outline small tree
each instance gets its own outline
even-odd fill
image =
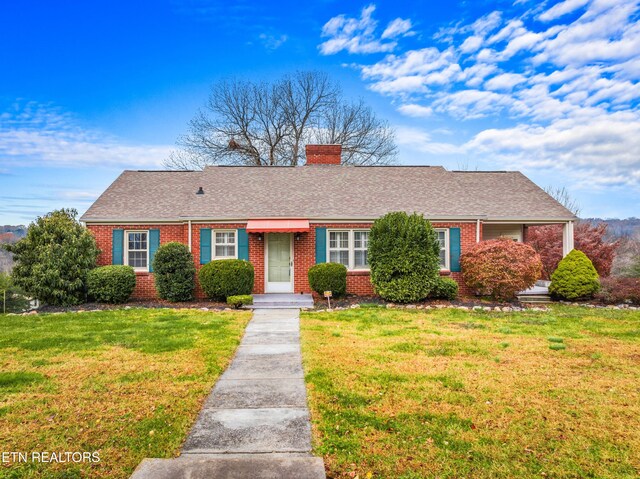
[[[431,225],[422,215],[415,214],[409,215],[403,212],[392,212],[376,220],[370,231],[368,255],[371,272],[371,280],[377,293],[386,300],[397,302],[415,302],[426,298],[433,288],[439,274],[439,253],[440,249],[436,234]]]
[[[0,273],[0,313],[11,313],[24,311],[28,306],[28,301],[24,296],[23,292],[13,283],[11,276],[5,273]]]
[[[98,250],[93,235],[77,221],[77,211],[73,209],[60,209],[39,218],[29,226],[26,237],[12,245],[3,246],[13,254],[15,263],[12,274],[15,284],[23,288],[26,293],[46,303],[65,306],[82,303],[86,297],[86,279],[88,271],[95,267]]]
[[[557,268],[551,276],[551,284],[548,291],[554,296],[565,299],[572,300],[591,297],[599,290],[600,284],[598,274],[590,259],[581,251],[574,249],[564,258],[560,262]]]
[[[193,260],[193,257],[187,246],[178,242],[171,242],[160,246],[155,254],[153,262],[153,267],[155,286],[160,298],[174,302],[193,300],[195,285],[195,275],[196,271]]]
[[[540,275],[542,266],[539,255],[527,244],[515,242],[509,239],[497,239],[482,242],[474,245],[461,256],[461,266],[465,283],[470,287],[477,290],[480,294],[487,295],[499,300],[512,300],[517,293],[533,286]]]

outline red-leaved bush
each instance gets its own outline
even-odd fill
[[[579,222],[574,229],[574,243],[575,249],[582,251],[592,262],[601,278],[609,276],[619,241],[608,241],[606,237],[607,233],[607,226],[604,222],[596,225],[587,222]],[[562,225],[551,225],[547,226],[532,226],[527,228],[526,240],[540,255],[543,266],[543,277],[548,280],[562,258]]]
[[[461,263],[464,281],[470,287],[477,290],[481,295],[487,295],[499,300],[509,300],[514,298],[517,293],[533,286],[541,273],[542,265],[540,257],[531,246],[508,239],[498,239],[481,242],[471,247],[468,251],[461,255]]]
[[[640,304],[640,278],[626,277],[610,277],[606,278],[601,278],[600,285],[600,290],[595,297],[605,303],[629,303]]]

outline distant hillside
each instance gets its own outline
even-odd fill
[[[27,227],[23,225],[13,226],[9,225],[0,226],[0,244],[11,243],[15,243],[26,235]],[[0,272],[10,272],[13,264],[12,255],[3,249],[0,249]]]
[[[588,221],[595,224],[602,223],[606,223],[608,226],[608,230],[611,237],[618,238],[628,238],[636,235],[640,238],[640,218],[631,217],[633,218],[621,219],[609,218],[605,219],[599,218],[583,218],[582,221]]]

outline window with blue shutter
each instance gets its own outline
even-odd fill
[[[326,228],[322,227],[315,227],[316,241],[315,248],[316,264],[317,264],[326,262],[327,240],[327,235]]]
[[[237,230],[238,259],[249,261],[249,245],[248,234],[246,229],[242,228]]]
[[[121,265],[125,263],[123,263],[124,233],[124,229],[112,229],[112,265]]]
[[[204,265],[211,261],[211,228],[200,228],[200,264]]]
[[[449,228],[450,254],[450,271],[455,272],[461,272],[460,264],[461,244],[460,228]]]
[[[153,262],[154,256],[156,252],[160,245],[160,229],[150,229],[149,232],[149,272],[153,272]]]

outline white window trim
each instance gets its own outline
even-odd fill
[[[370,228],[356,228],[352,229],[336,228],[331,229],[327,229],[326,250],[326,254],[327,262],[330,262],[330,253],[332,249],[330,247],[330,233],[335,232],[348,232],[348,248],[349,264],[346,268],[350,271],[370,271],[370,267],[355,267],[355,231],[365,231],[370,232]]]
[[[434,228],[434,231],[439,232],[445,232],[445,243],[444,247],[445,253],[445,266],[441,267],[441,271],[450,271],[450,245],[449,232],[449,228]]]
[[[211,257],[212,261],[216,260],[231,259],[238,259],[238,233],[237,229],[212,229],[211,248]],[[234,232],[235,242],[235,256],[215,256],[216,244],[216,233],[228,233],[230,232]]]
[[[123,264],[129,265],[129,241],[128,236],[132,233],[146,233],[147,237],[147,246],[146,250],[147,256],[147,268],[137,267],[133,267],[135,272],[149,272],[149,251],[150,247],[149,240],[149,230],[125,230],[124,235],[124,253]],[[140,251],[139,249],[134,251]]]

